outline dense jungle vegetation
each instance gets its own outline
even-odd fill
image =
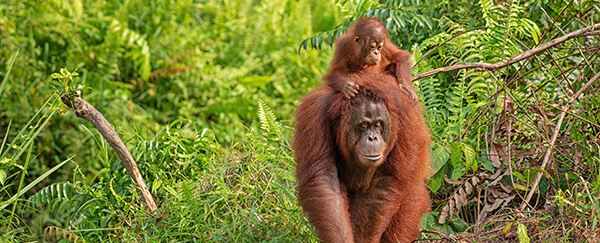
[[[317,242],[316,235],[297,204],[294,174],[294,153],[289,146],[294,133],[294,112],[302,96],[322,84],[321,78],[331,61],[335,39],[360,16],[377,17],[384,22],[394,44],[413,53],[414,81],[432,137],[431,213],[424,217],[421,239],[427,242],[596,242],[600,241],[600,181],[600,80],[600,8],[597,0],[465,0],[457,1],[445,0],[151,0],[2,0],[0,6],[0,238],[6,242]],[[59,98],[77,91],[108,118],[134,158],[159,208],[153,213],[146,209],[120,160],[106,141],[90,123],[78,117]],[[475,64],[451,70],[438,69],[467,63]],[[521,52],[533,54],[517,60]]]

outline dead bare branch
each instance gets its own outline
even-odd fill
[[[600,29],[600,23],[599,23],[569,33],[565,35],[547,42],[529,50],[516,55],[503,61],[494,64],[486,63],[467,63],[438,68],[418,75],[412,78],[413,82],[420,79],[442,73],[465,69],[474,68],[478,71],[495,71],[502,68],[523,60],[549,48],[573,38],[594,35],[600,35],[600,31],[595,31],[596,29]]]
[[[89,121],[101,134],[111,146],[121,160],[129,175],[136,185],[136,188],[141,198],[146,204],[151,211],[155,211],[157,207],[153,198],[148,189],[148,188],[139,171],[136,163],[114,129],[101,113],[87,101],[81,98],[81,94],[77,90],[77,97],[73,98],[63,97],[61,99],[64,104],[74,109],[76,115]]]

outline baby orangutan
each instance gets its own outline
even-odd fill
[[[411,84],[411,78],[412,66],[410,62],[410,58],[411,54],[407,51],[401,50],[392,43],[389,39],[387,31],[382,23],[377,18],[362,18],[351,28],[347,34],[340,36],[332,62],[327,74],[323,77],[334,90],[342,92],[347,99],[352,99],[358,92],[359,86],[349,81],[350,74],[376,73],[388,73],[396,77],[399,86],[408,92],[411,100],[417,100],[417,94]]]

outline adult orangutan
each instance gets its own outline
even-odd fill
[[[316,229],[319,238],[326,242],[409,242],[417,238],[420,232],[421,216],[429,210],[429,195],[426,186],[430,154],[428,147],[430,143],[430,135],[422,117],[419,104],[414,102],[400,89],[391,75],[381,73],[349,76],[349,80],[362,87],[353,99],[347,99],[340,93],[329,86],[322,87],[306,95],[297,110],[296,132],[293,144],[297,165],[296,169],[297,187],[300,204],[309,221]]]
[[[387,31],[382,23],[377,18],[361,18],[355,24],[346,34],[339,37],[336,46],[334,56],[327,74],[323,78],[333,89],[343,93],[345,97],[349,99],[354,97],[359,90],[359,86],[353,82],[348,81],[351,74],[378,73],[384,72],[389,73],[395,76],[398,84],[409,93],[411,99],[417,100],[417,94],[412,85],[411,77],[412,67],[410,60],[411,54],[407,51],[401,50],[390,41],[388,35]]]

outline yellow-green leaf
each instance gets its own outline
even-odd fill
[[[527,229],[524,224],[519,223],[517,227],[518,237],[518,239],[519,243],[528,243],[530,242],[530,238],[529,238],[527,233]]]

